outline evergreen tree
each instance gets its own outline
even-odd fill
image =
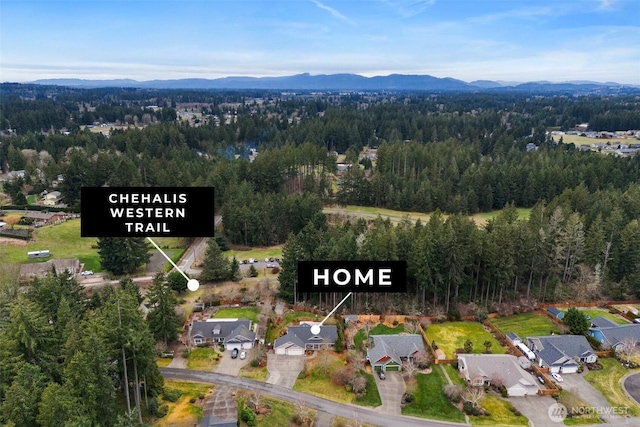
[[[563,318],[563,322],[569,327],[571,333],[575,335],[582,335],[586,334],[588,330],[590,325],[584,314],[575,307],[570,307]]]
[[[147,296],[149,301],[147,305],[150,310],[147,315],[147,321],[151,332],[157,341],[163,341],[165,345],[170,341],[175,341],[178,337],[178,330],[181,324],[180,319],[175,309],[177,303],[177,299],[168,283],[165,280],[164,273],[157,273],[153,280],[153,284],[149,289]]]
[[[202,281],[209,282],[219,282],[227,280],[230,278],[230,265],[223,255],[215,239],[209,239],[207,243],[207,247],[203,264],[203,269],[200,278]]]
[[[100,260],[102,267],[115,275],[130,274],[134,272],[141,266],[147,263],[150,260],[149,247],[144,238],[140,237],[114,238],[112,237],[100,237],[98,241]]]

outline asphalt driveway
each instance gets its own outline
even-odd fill
[[[217,385],[214,389],[212,395],[205,403],[203,410],[203,416],[213,415],[225,420],[236,419],[238,414],[237,403],[233,396],[233,392],[237,388],[226,385]]]
[[[548,415],[548,409],[558,402],[550,396],[541,396],[533,395],[535,396],[515,397],[509,397],[509,401],[513,404],[515,408],[528,418],[532,427],[561,426],[564,424],[560,423],[554,423]]]
[[[376,409],[386,414],[397,415],[401,415],[401,404],[402,396],[405,391],[405,384],[400,372],[385,372],[386,379],[381,381],[376,372],[373,373],[377,384],[379,393],[382,401],[382,405]]]
[[[267,358],[267,367],[269,374],[266,382],[270,384],[276,384],[287,388],[292,389],[299,373],[304,369],[304,356],[279,355],[274,353],[268,353]]]
[[[608,423],[619,424],[624,421],[624,417],[615,414],[608,402],[595,388],[584,379],[583,374],[567,374],[562,376],[564,381],[560,384],[563,389],[571,391],[575,393],[585,402],[592,407],[588,409],[594,409],[600,413],[603,420]]]

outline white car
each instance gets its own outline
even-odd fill
[[[558,382],[563,382],[563,380],[562,376],[556,373],[553,373],[551,374],[554,379]]]
[[[90,270],[86,270],[88,271],[83,271],[81,272],[81,276],[90,276],[94,274],[94,272]]]
[[[244,360],[246,357],[246,351],[242,351],[240,354],[240,356],[239,356],[241,360]]]

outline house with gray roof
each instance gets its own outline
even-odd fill
[[[251,329],[252,323],[249,319],[243,318],[236,319],[232,318],[212,318],[205,321],[193,321],[191,328],[190,335],[193,345],[200,345],[210,343],[224,344],[226,350],[240,349],[251,349],[255,343],[256,335]]]
[[[506,388],[509,396],[519,396],[536,395],[539,389],[538,385],[533,375],[522,368],[517,356],[502,354],[458,354],[458,368],[461,375],[469,385],[478,387],[500,383]]]
[[[370,336],[370,345],[366,355],[374,371],[400,371],[403,361],[414,358],[421,352],[425,351],[424,343],[421,335],[417,334],[402,334],[398,335],[374,335]]]
[[[589,363],[593,363],[598,359],[584,335],[552,335],[551,336],[527,337],[527,346],[534,352],[536,361],[541,368],[549,368],[551,373],[577,373],[579,366],[579,362]]]
[[[632,340],[636,343],[636,345],[640,344],[640,324],[636,323],[622,324],[617,324],[607,319],[599,317],[592,320],[592,326],[589,331],[589,334],[600,343],[602,347],[617,349],[621,346],[625,345],[625,341]]]
[[[306,350],[318,350],[324,348],[332,348],[338,337],[337,328],[335,325],[322,325],[320,329],[320,333],[316,335],[311,332],[311,323],[307,323],[297,326],[289,326],[286,334],[275,340],[274,345],[274,350],[276,354],[296,355],[303,355]]]

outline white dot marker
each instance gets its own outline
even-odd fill
[[[316,324],[316,325],[311,326],[311,331],[313,335],[319,335],[321,331],[321,326]]]
[[[187,283],[187,288],[191,291],[195,291],[199,289],[199,284],[198,280],[194,279],[190,279]]]

